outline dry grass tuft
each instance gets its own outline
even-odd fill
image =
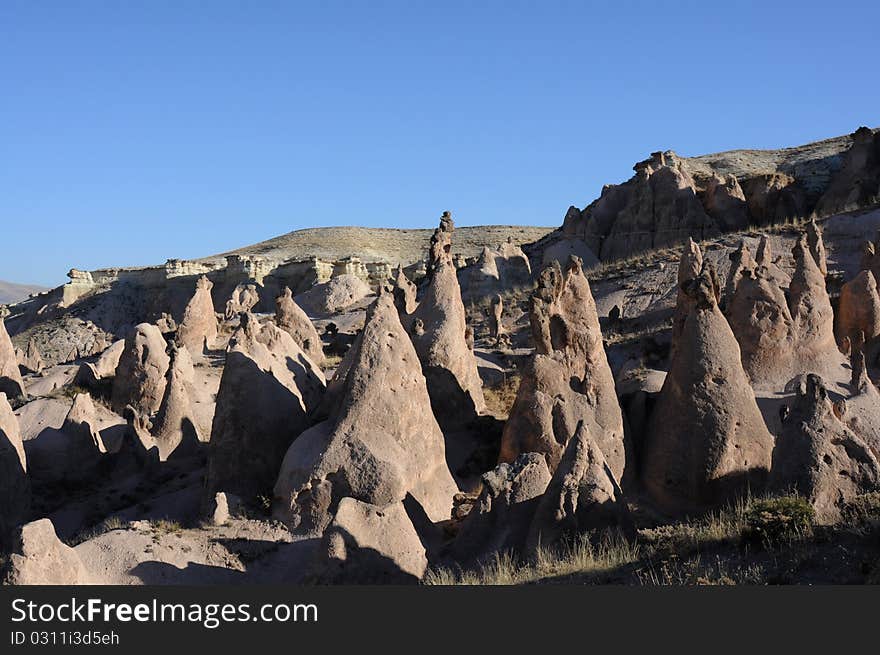
[[[509,415],[511,409],[515,400],[520,383],[520,375],[516,373],[505,375],[500,384],[490,387],[484,387],[483,392],[486,405],[488,411],[497,417],[506,419]]]

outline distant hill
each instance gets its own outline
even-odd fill
[[[331,261],[355,255],[365,262],[376,261],[408,265],[423,259],[426,255],[433,229],[404,229],[345,227],[325,227],[299,230],[256,244],[204,259],[216,259],[231,254],[262,255],[279,261],[303,259],[314,256]],[[553,227],[487,225],[483,226],[456,226],[453,239],[454,253],[469,257],[478,256],[484,246],[495,248],[508,239],[519,245],[536,241],[552,231]]]
[[[8,304],[18,302],[27,298],[30,294],[40,292],[47,289],[41,286],[20,284],[2,281],[0,281],[0,304]]]

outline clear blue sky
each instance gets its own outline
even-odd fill
[[[569,204],[586,205],[605,183],[628,179],[632,164],[658,148],[693,155],[734,148],[794,145],[880,124],[880,85],[878,81],[880,2],[815,2],[368,2],[76,1],[0,0],[0,279],[51,285],[63,282],[67,268],[160,263],[170,257],[194,259],[305,227],[336,225],[431,227],[443,209],[452,209],[459,224],[559,224]]]

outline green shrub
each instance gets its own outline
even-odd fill
[[[807,500],[799,496],[786,496],[754,501],[747,510],[742,536],[746,543],[762,547],[770,548],[803,538],[811,533],[814,516],[814,510]]]

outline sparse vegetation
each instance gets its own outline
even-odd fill
[[[487,408],[489,412],[500,418],[507,418],[515,400],[520,382],[520,376],[515,373],[510,374],[505,374],[501,382],[497,385],[484,387],[483,392]]]
[[[515,556],[509,553],[498,554],[483,565],[474,570],[435,569],[428,572],[424,580],[426,585],[502,585],[523,584],[573,574],[587,574],[600,575],[623,565],[637,561],[639,556],[639,545],[626,540],[618,531],[604,533],[595,545],[585,536],[557,549],[539,549],[533,562],[525,564],[520,563]]]
[[[813,526],[813,509],[805,499],[796,495],[741,499],[723,510],[692,520],[640,529],[636,537],[628,539],[618,532],[582,536],[572,543],[556,549],[541,549],[531,561],[522,561],[510,552],[501,553],[474,569],[447,568],[430,570],[422,582],[431,585],[503,585],[556,582],[637,584],[642,585],[713,585],[798,583],[809,566],[820,566],[825,574],[823,549],[833,548],[843,575],[853,575],[853,570],[866,581],[880,578],[880,563],[872,545],[880,532],[880,494],[869,494],[859,498],[849,516],[856,517],[839,525],[820,529]],[[840,554],[836,545],[844,541],[851,542],[845,556]]]
[[[117,516],[110,516],[98,524],[80,532],[67,541],[68,545],[74,546],[102,535],[113,530],[124,529],[128,527],[127,523]]]
[[[749,508],[745,516],[746,522],[743,531],[743,539],[753,545],[772,548],[792,540],[800,539],[811,534],[814,516],[813,508],[804,498],[794,495],[756,501]]]

